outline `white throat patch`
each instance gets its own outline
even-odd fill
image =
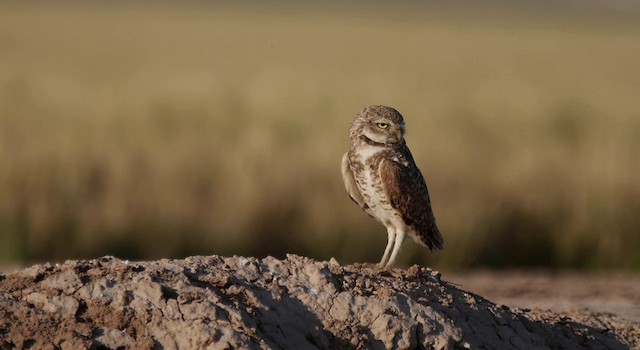
[[[371,145],[367,144],[357,148],[356,153],[358,157],[363,163],[374,155],[382,151],[386,150],[387,149],[383,146]]]

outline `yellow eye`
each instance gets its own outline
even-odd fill
[[[376,126],[381,129],[386,129],[390,126],[389,125],[388,123],[387,123],[380,122],[376,123]]]

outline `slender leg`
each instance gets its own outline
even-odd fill
[[[396,233],[395,237],[395,241],[391,255],[388,261],[384,267],[386,269],[390,269],[391,267],[394,263],[401,246],[405,238],[405,234],[404,230],[398,230]]]
[[[388,242],[385,249],[383,256],[379,264],[381,268],[385,267],[386,264],[389,258],[389,253],[390,255],[395,239],[396,235],[395,228],[391,227],[387,228],[388,234]]]

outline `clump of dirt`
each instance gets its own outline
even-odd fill
[[[563,315],[546,311],[509,309],[441,280],[439,272],[417,266],[404,270],[382,271],[367,265],[340,266],[335,260],[323,262],[290,254],[287,259],[203,256],[184,259],[132,263],[111,257],[87,261],[68,261],[59,265],[38,265],[7,275],[0,275],[0,348],[80,349],[84,348],[129,349],[221,349],[238,348],[261,349],[337,349],[341,348],[400,349],[432,348],[437,349],[548,349],[589,348],[626,349],[640,346],[640,324],[620,319],[612,315],[583,312]]]

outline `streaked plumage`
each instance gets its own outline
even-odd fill
[[[345,188],[350,197],[368,214],[380,222],[387,228],[388,242],[380,263],[381,267],[390,268],[394,262],[406,234],[418,243],[432,250],[442,249],[444,242],[435,222],[425,181],[412,156],[404,140],[405,127],[403,117],[393,108],[382,106],[370,106],[363,109],[353,121],[350,130],[350,150],[342,156],[342,172]]]

